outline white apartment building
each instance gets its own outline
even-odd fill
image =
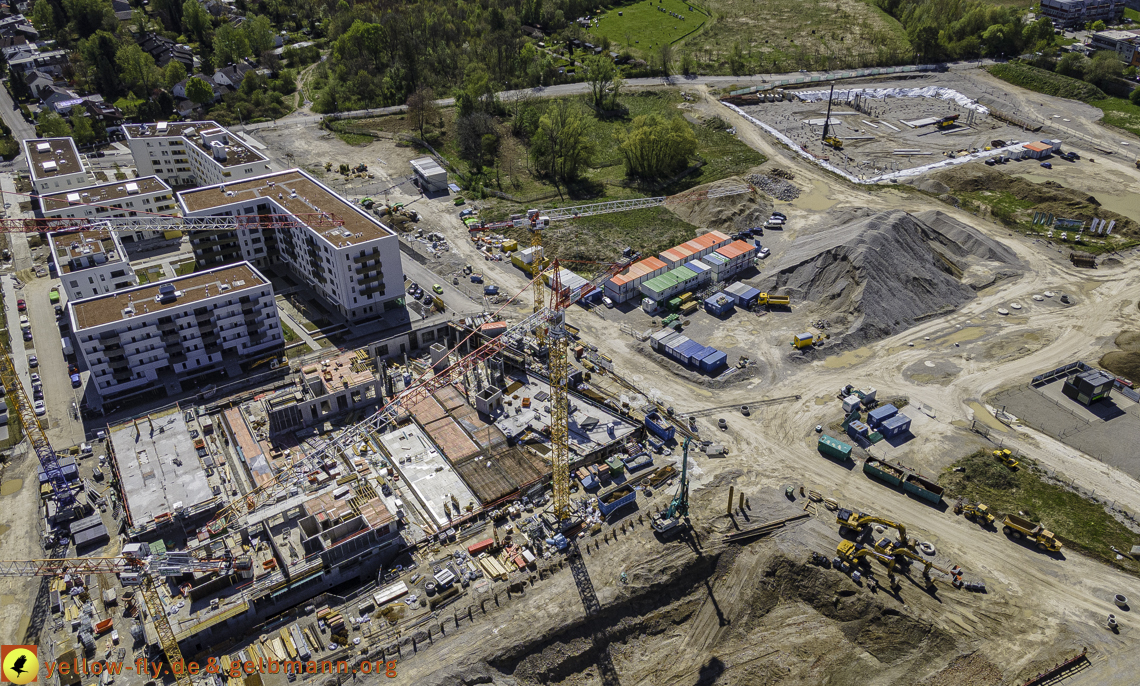
[[[169,214],[177,207],[170,187],[156,176],[147,176],[128,181],[119,181],[80,188],[75,190],[56,193],[40,197],[44,218],[68,219],[72,218],[96,221],[111,218],[126,218],[149,214]],[[120,236],[123,241],[130,242],[150,237],[157,232],[141,230],[130,232],[120,223]]]
[[[209,372],[225,371],[229,376],[241,376],[244,364],[281,351],[283,340],[271,283],[249,263],[242,263],[67,303],[77,353],[91,372],[91,385],[100,402],[162,387],[169,393],[182,391],[182,383]]]
[[[188,218],[222,216],[240,217],[242,225],[233,230],[191,233],[191,240],[199,266],[206,268],[243,259],[261,265],[283,263],[350,321],[374,319],[387,310],[397,309],[403,293],[403,277],[397,233],[301,170],[294,169],[247,180],[177,193],[181,213]]]
[[[72,138],[28,139],[22,142],[33,188],[37,194],[53,193],[62,190],[87,186],[91,183],[91,179]]]
[[[122,127],[140,176],[156,175],[171,186],[204,186],[239,180],[266,174],[271,168],[267,158],[246,144],[238,137],[213,121],[192,122],[163,122],[143,124],[129,124]]]
[[[136,286],[137,279],[117,234],[104,227],[88,230],[49,233],[48,237],[51,253],[68,302],[79,300]]]

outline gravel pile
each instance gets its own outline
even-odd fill
[[[790,294],[794,303],[807,303],[813,319],[831,320],[832,343],[851,348],[901,332],[924,318],[952,311],[974,297],[976,289],[1024,271],[1012,250],[966,225],[938,212],[924,213],[917,217],[902,211],[847,210],[822,216],[819,230],[796,241],[773,265],[770,273],[757,287],[763,291]]]
[[[766,194],[779,200],[789,202],[798,198],[801,192],[799,188],[787,181],[760,174],[751,174],[746,177],[746,180],[758,189]]]

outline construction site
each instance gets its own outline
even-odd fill
[[[41,681],[88,685],[113,661],[219,662],[231,686],[398,678],[416,684],[892,684],[1008,686],[1133,683],[1139,645],[1128,598],[1140,598],[1140,492],[1127,448],[1140,414],[1132,381],[1097,364],[1122,333],[1140,328],[1131,244],[1080,267],[1056,241],[1016,232],[929,189],[942,167],[869,188],[863,181],[953,159],[961,173],[984,173],[1014,146],[1052,140],[1097,160],[1089,184],[1111,176],[1113,194],[1140,192],[1134,161],[1089,147],[1095,124],[1048,95],[990,94],[988,77],[954,73],[714,94],[693,86],[686,116],[722,118],[768,161],[744,174],[674,196],[520,211],[508,219],[451,203],[443,166],[381,138],[367,146],[375,178],[329,184],[355,203],[384,191],[385,209],[414,207],[419,231],[400,231],[401,258],[429,274],[420,291],[467,299],[480,314],[458,316],[397,348],[367,340],[281,364],[272,380],[231,393],[211,391],[89,426],[78,436],[38,418],[10,355],[0,356],[0,377],[29,438],[10,453],[0,484],[0,605],[0,635],[39,646],[39,659],[98,665],[99,674],[40,676]],[[566,262],[543,242],[576,229],[580,218],[659,206],[693,227],[692,237],[662,250],[630,243],[617,261]],[[337,139],[303,137],[287,120],[260,131],[271,157],[344,154]],[[1017,97],[1042,102],[1065,117],[1075,136],[994,116],[1015,111]],[[213,686],[214,675],[123,673],[114,682]],[[407,175],[432,183],[434,197],[420,196]],[[1096,193],[1067,171],[1071,192]],[[408,303],[425,299],[405,276]]]

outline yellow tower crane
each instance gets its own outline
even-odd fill
[[[555,260],[552,265],[552,280],[548,320],[549,366],[550,372],[551,418],[550,431],[552,447],[551,453],[554,512],[556,519],[563,521],[570,517],[569,486],[568,389],[568,350],[569,334],[565,327],[565,311],[569,303],[569,294],[561,287],[559,262]]]

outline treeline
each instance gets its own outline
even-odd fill
[[[327,112],[403,104],[416,89],[428,86],[438,93],[447,93],[471,80],[489,82],[494,90],[552,84],[560,80],[556,59],[524,38],[523,24],[541,24],[546,30],[558,32],[568,28],[574,18],[591,13],[603,4],[602,0],[489,0],[474,2],[447,0],[414,0],[399,4],[364,1],[351,6],[341,0],[326,25],[331,52],[327,61],[316,68],[315,83],[321,90],[314,103],[315,111]]]
[[[1042,16],[1032,23],[1026,22],[1022,9],[998,6],[977,0],[876,0],[877,6],[900,21],[917,56],[924,61],[989,57],[1010,57],[1051,46],[1054,42],[1053,26],[1048,18]]]

